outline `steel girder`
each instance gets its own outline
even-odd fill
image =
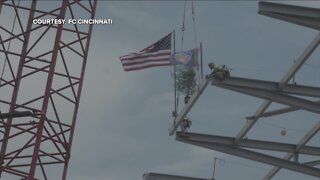
[[[316,30],[320,30],[320,10],[316,8],[306,7],[297,6],[293,5],[281,4],[269,2],[259,2],[259,9],[258,13],[262,15],[268,16],[277,19],[285,21],[299,25],[311,28]]]
[[[242,148],[234,142],[235,138],[232,138],[233,142],[230,142],[231,139],[228,137],[223,137],[203,135],[189,133],[185,133],[177,132],[176,135],[176,140],[179,141],[213,150],[233,155],[244,158],[271,165],[280,167],[302,173],[317,177],[320,177],[320,169],[287,160],[257,152]],[[274,149],[282,149],[272,142],[257,142],[249,140],[246,140],[244,144],[246,144],[246,148],[252,146],[261,148],[264,146],[261,146],[263,143],[273,146]],[[282,148],[288,146],[288,144],[281,144]],[[269,149],[266,146],[265,149]],[[249,146],[250,142],[252,144]]]
[[[260,114],[260,118],[263,117],[268,117],[282,114],[295,111],[300,110],[300,108],[294,107],[284,107],[286,108],[282,108],[274,110],[268,111],[264,113],[261,116]],[[247,116],[249,117],[246,117],[246,119],[252,119],[255,117],[251,116]],[[320,101],[313,101],[316,103],[320,103]]]
[[[320,114],[320,104],[307,100],[293,96],[287,95],[287,93],[312,96],[318,96],[318,92],[320,92],[320,88],[303,86],[296,86],[292,85],[288,86],[282,90],[277,89],[278,83],[273,82],[269,82],[242,78],[231,77],[224,81],[215,80],[214,78],[210,78],[212,85],[223,88],[243,93],[249,95],[257,97],[287,105]],[[311,93],[312,90],[315,93]]]
[[[248,139],[244,139],[240,141],[240,142],[236,144],[235,142],[235,138],[231,137],[224,136],[210,135],[194,133],[185,133],[177,132],[176,135],[176,139],[180,141],[180,138],[185,139],[192,141],[207,143],[215,143],[233,146],[237,146],[239,147],[257,149],[275,151],[281,152],[298,153],[308,155],[320,156],[320,147],[307,146],[301,147],[297,152],[297,145],[293,144],[284,143],[267,141]]]
[[[317,161],[311,161],[302,163],[305,165],[312,166],[319,166],[320,164],[320,160],[315,160]]]
[[[299,85],[293,85],[289,84],[284,87],[281,89],[279,89],[280,83],[276,82],[259,80],[253,79],[235,77],[231,77],[223,81],[219,81],[209,77],[212,82],[214,86],[215,84],[219,85],[220,84],[233,86],[234,87],[244,87],[252,89],[258,89],[277,92],[285,94],[290,94],[294,95],[307,96],[320,98],[320,88],[318,87],[307,86]]]

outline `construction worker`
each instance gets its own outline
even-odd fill
[[[222,80],[221,81],[226,79],[226,78],[230,76],[230,72],[229,71],[226,67],[225,65],[217,65],[214,63],[209,63],[208,65],[209,67],[212,71],[213,72],[209,75],[211,75],[218,79],[218,80]]]
[[[181,128],[183,132],[187,132],[187,128],[188,130],[190,128],[192,123],[190,119],[188,117],[184,117],[181,124],[183,126]]]
[[[187,104],[190,98],[189,94],[188,96],[187,94],[184,98],[184,103]]]
[[[212,73],[217,72],[219,72],[225,70],[225,65],[216,65],[216,64],[211,62],[211,63],[208,64],[209,67],[212,71]]]

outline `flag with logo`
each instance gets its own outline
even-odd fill
[[[199,54],[199,48],[197,48],[190,50],[186,51],[178,52],[172,55],[171,56],[171,63],[177,65],[183,65],[191,67],[198,66]]]
[[[172,32],[166,36],[155,43],[140,51],[136,53],[131,53],[120,57],[120,60],[122,64],[125,71],[132,71],[149,68],[153,67],[164,66],[168,66],[172,65],[170,61],[171,57],[171,36]]]

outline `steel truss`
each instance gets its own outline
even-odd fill
[[[305,97],[319,98],[320,87],[316,87],[299,85],[291,85],[287,83],[306,61],[319,45],[320,41],[320,32],[312,41],[299,57],[294,64],[279,82],[263,81],[259,80],[234,77],[230,77],[224,81],[220,81],[210,76],[206,77],[199,86],[199,91],[193,94],[190,100],[175,119],[173,124],[168,133],[172,136],[179,126],[183,119],[191,109],[199,97],[207,86],[209,82],[214,86],[238,92],[263,99],[265,100],[253,115],[247,117],[248,120],[246,124],[235,137],[230,137],[176,132],[176,140],[186,143],[245,158],[274,166],[274,168],[262,179],[269,180],[282,168],[318,177],[320,177],[320,169],[314,166],[320,165],[319,157],[320,147],[314,147],[306,146],[307,142],[313,138],[320,131],[320,121],[302,137],[300,141],[296,144],[291,144],[276,142],[272,142],[257,140],[250,140],[245,138],[246,135],[259,119],[259,118],[273,116],[298,110],[303,110],[318,114],[320,114],[320,101],[311,101]],[[320,26],[319,22],[320,16],[320,9],[310,8],[288,5],[266,2],[259,2],[259,14],[264,15],[296,24],[315,29],[320,31]],[[248,149],[258,149],[282,152],[287,152],[287,154],[283,159],[254,151]],[[316,157],[315,161],[300,163],[298,161],[298,154],[308,154]],[[282,104],[286,105],[289,107],[268,111],[267,110],[273,101]],[[295,162],[290,160],[295,157]]]
[[[92,30],[92,25],[64,24],[34,24],[33,19],[86,19],[95,18],[97,0],[81,1],[53,1],[49,2],[23,1],[19,4],[13,0],[11,1],[0,1],[1,18],[7,17],[9,19],[1,19],[0,28],[0,63],[6,65],[4,74],[0,80],[0,108],[2,112],[11,113],[18,111],[31,111],[33,116],[16,118],[10,116],[0,121],[1,138],[0,143],[1,148],[0,157],[0,173],[7,176],[12,175],[28,180],[41,179],[66,179],[72,144],[79,105],[80,98],[88,55]],[[10,18],[15,17],[16,21],[13,29]]]

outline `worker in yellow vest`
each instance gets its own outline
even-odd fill
[[[221,81],[224,80],[230,76],[230,72],[229,71],[226,67],[225,65],[218,65],[214,63],[209,63],[208,65],[209,67],[212,71],[213,72],[209,75],[211,75]]]

